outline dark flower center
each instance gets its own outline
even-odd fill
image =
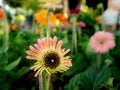
[[[56,68],[59,64],[60,63],[59,56],[55,53],[49,53],[49,54],[45,56],[44,61],[45,59],[45,66],[51,68],[51,69]]]
[[[104,43],[104,41],[101,41],[100,44],[103,45]]]

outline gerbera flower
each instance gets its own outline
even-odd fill
[[[0,8],[0,20],[4,18],[4,12],[2,8]]]
[[[55,36],[52,40],[52,38],[46,39],[48,38],[39,39],[38,38],[37,43],[32,46],[28,47],[31,49],[25,52],[29,55],[25,58],[32,60],[37,60],[35,64],[33,64],[35,65],[30,68],[35,70],[33,71],[36,71],[35,77],[39,75],[40,73],[41,75],[43,71],[45,71],[50,74],[58,72],[63,72],[69,69],[70,66],[72,66],[71,60],[69,56],[64,56],[71,50],[67,49],[67,50],[61,48],[63,44],[63,42],[61,40],[57,42],[57,38]]]
[[[47,10],[45,9],[43,9],[41,10],[35,14],[35,18],[38,23],[44,26],[46,25],[47,21]],[[55,25],[56,19],[56,18],[53,12],[50,12],[49,17],[50,24],[51,24]]]
[[[113,36],[110,32],[100,31],[96,32],[90,39],[90,44],[93,49],[96,53],[106,53],[111,49],[115,47],[115,44]]]

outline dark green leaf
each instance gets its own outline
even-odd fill
[[[95,80],[93,90],[99,90],[99,89],[103,83],[104,83],[110,78],[111,74],[110,70],[108,69],[110,68],[105,68],[107,69],[103,69],[97,76]]]
[[[17,78],[19,78],[24,75],[30,71],[30,68],[28,67],[22,67],[16,74]]]
[[[21,58],[20,56],[19,58],[11,63],[5,67],[4,66],[4,70],[10,71],[16,67],[17,67],[20,62]]]

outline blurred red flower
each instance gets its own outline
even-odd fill
[[[69,14],[78,14],[80,11],[80,9],[78,8],[74,9],[69,10]]]
[[[61,22],[63,23],[67,22],[67,18],[61,13],[60,13],[56,15],[57,19]]]
[[[0,20],[4,18],[4,11],[1,7],[0,10]]]

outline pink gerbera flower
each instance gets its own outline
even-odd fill
[[[57,42],[57,37],[54,37],[53,39],[51,38],[50,38],[46,39],[48,38],[39,39],[38,38],[37,43],[32,46],[28,47],[31,49],[25,52],[29,55],[25,58],[32,60],[37,60],[35,64],[33,64],[35,65],[30,68],[35,70],[33,71],[37,71],[36,72],[35,76],[39,76],[37,75],[42,74],[43,71],[45,71],[50,74],[52,73],[61,72],[68,70],[70,66],[71,67],[72,65],[71,60],[69,56],[64,56],[71,50],[69,49],[66,50],[61,48],[63,44],[62,40],[61,40]]]
[[[97,53],[106,53],[111,49],[115,47],[115,44],[113,36],[110,32],[100,31],[96,32],[90,39],[90,44],[93,50]]]

